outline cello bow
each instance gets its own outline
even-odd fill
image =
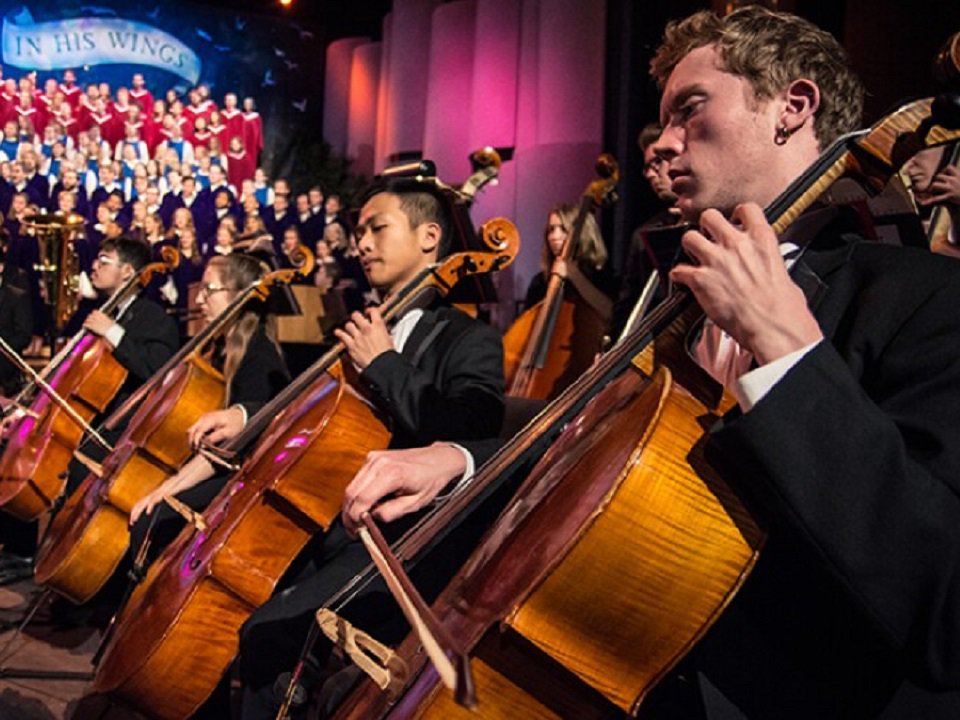
[[[665,301],[655,308],[626,339],[606,354],[484,464],[472,481],[458,488],[441,508],[426,516],[393,545],[394,554],[401,562],[414,564],[438,546],[484,500],[532,457],[540,456],[562,427],[575,428],[590,400],[634,365],[652,374],[653,368],[646,350],[660,338],[671,332],[681,316],[701,314],[688,289],[676,287]],[[838,178],[848,173],[858,175],[878,191],[891,174],[920,149],[960,139],[960,123],[951,115],[936,112],[942,105],[929,98],[902,106],[868,130],[851,133],[838,139],[819,159],[764,210],[768,221],[779,235]],[[491,532],[433,606],[441,621],[455,622],[461,642],[472,647],[482,638],[488,626],[478,627],[479,622],[499,623],[517,610],[512,602],[497,593],[498,606],[485,604],[473,610],[463,604],[467,602],[465,588],[492,581],[487,567],[501,560],[509,550],[510,533],[523,525],[537,509],[537,501],[554,494],[563,479],[562,473],[538,478],[530,477],[517,492]],[[391,718],[412,717],[423,710],[418,699],[434,698],[435,674],[423,672],[428,660],[417,648],[417,638],[410,635],[397,652],[411,674],[402,693],[384,692],[366,682],[349,695],[336,714],[337,720],[383,717],[392,709]],[[376,576],[376,568],[372,564],[333,599],[343,605]],[[623,710],[635,712],[648,689],[670,669],[661,667],[647,678],[634,699],[617,702]],[[732,592],[738,588],[752,568],[764,536],[757,531],[753,556],[748,557]],[[523,596],[523,581],[515,578],[509,581]],[[719,405],[719,386],[713,386],[714,400]],[[682,652],[696,639],[685,639]]]

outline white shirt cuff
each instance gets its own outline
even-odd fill
[[[740,376],[733,384],[731,389],[743,413],[750,411],[787,373],[796,364],[821,341],[817,341],[765,365],[756,368]]]
[[[231,406],[231,408],[235,408],[240,412],[243,419],[243,426],[245,427],[249,419],[247,411],[245,407],[242,404],[238,403]]]
[[[449,497],[454,494],[473,478],[476,470],[475,461],[472,455],[467,449],[460,445],[451,442],[446,444],[462,452],[465,462],[465,470],[461,476],[449,491],[437,496],[432,502],[439,503],[444,501]]]
[[[118,347],[122,340],[125,334],[125,329],[117,323],[114,323],[106,332],[104,336],[107,341],[111,344],[114,349]]]

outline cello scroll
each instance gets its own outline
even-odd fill
[[[520,243],[519,234],[515,224],[504,218],[493,218],[482,225],[479,234],[489,251],[471,251],[456,253],[444,259],[434,272],[448,287],[453,287],[461,279],[468,276],[502,270],[511,264],[519,251]]]

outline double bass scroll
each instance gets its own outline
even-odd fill
[[[567,299],[564,294],[565,280],[551,273],[544,300],[520,315],[504,336],[504,367],[509,396],[552,400],[588,367],[601,349],[603,338],[607,330],[606,321],[585,301],[578,297]],[[590,183],[582,195],[575,220],[559,257],[568,263],[576,260],[586,218],[597,208],[616,202],[616,186],[619,180],[619,168],[614,156],[604,153],[599,156],[595,168],[598,177]]]

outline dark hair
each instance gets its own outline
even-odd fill
[[[389,193],[399,196],[401,209],[408,218],[412,230],[427,222],[437,223],[442,231],[437,253],[437,259],[445,257],[450,251],[452,242],[451,233],[452,224],[451,211],[449,206],[450,200],[433,183],[418,181],[412,178],[397,177],[377,178],[361,195],[361,206],[380,193]]]
[[[642,152],[645,152],[648,147],[657,141],[662,133],[662,128],[658,122],[652,122],[645,125],[641,130],[638,137],[638,144]]]
[[[691,51],[701,47],[715,46],[724,71],[744,78],[749,82],[758,100],[769,100],[795,80],[806,77],[821,89],[820,107],[816,113],[814,125],[818,142],[824,149],[839,136],[856,129],[860,122],[864,89],[851,67],[846,54],[836,38],[808,21],[788,13],[776,12],[751,4],[722,18],[709,11],[701,11],[681,21],[673,21],[667,25],[662,43],[651,62],[651,74],[662,89],[676,65]]]
[[[139,271],[149,263],[151,259],[151,251],[145,242],[127,237],[121,237],[115,240],[106,240],[101,243],[101,251],[116,251],[120,262],[129,264],[133,267],[135,271]]]

